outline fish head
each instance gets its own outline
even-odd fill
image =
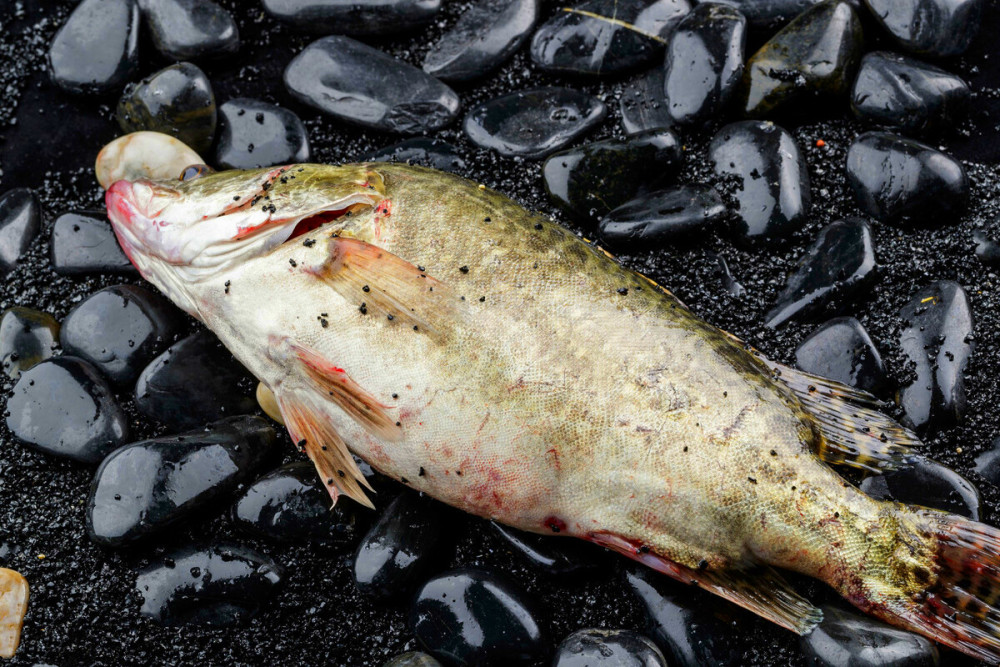
[[[360,164],[340,166],[305,164],[262,169],[213,172],[207,169],[189,168],[176,180],[118,180],[108,188],[105,198],[108,215],[121,247],[142,275],[197,318],[191,293],[193,287],[218,276],[247,260],[263,255],[296,236],[326,225],[346,225],[352,211],[376,207],[384,196],[385,188],[382,176]]]

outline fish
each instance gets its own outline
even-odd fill
[[[371,490],[351,453],[408,487],[472,514],[527,531],[595,542],[686,584],[696,585],[801,635],[822,621],[822,612],[787,583],[781,569],[820,579],[866,613],[986,661],[1000,662],[1000,530],[938,510],[871,499],[841,475],[843,468],[874,475],[913,464],[920,438],[883,413],[884,403],[862,391],[782,365],[698,317],[666,288],[623,266],[598,246],[493,190],[452,174],[404,164],[361,163],[336,165],[298,164],[244,171],[185,170],[185,179],[117,180],[106,191],[106,209],[120,244],[143,277],[212,331],[253,375],[297,446],[312,460],[334,503],[343,495],[372,508]]]

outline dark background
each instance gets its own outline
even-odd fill
[[[400,651],[416,648],[407,623],[408,598],[380,605],[358,595],[350,575],[351,551],[260,543],[233,532],[221,505],[216,516],[135,550],[113,551],[97,548],[85,536],[83,511],[92,469],[43,456],[15,443],[0,424],[0,565],[20,571],[32,585],[32,598],[20,650],[10,665],[223,664],[379,665]],[[986,521],[996,523],[1000,491],[971,472],[974,457],[1000,435],[1000,344],[997,275],[973,255],[972,231],[982,229],[1000,238],[1000,166],[1000,10],[990,3],[977,43],[965,56],[941,64],[967,77],[976,92],[970,119],[939,144],[966,161],[973,187],[969,213],[959,220],[941,220],[930,228],[906,229],[873,222],[880,272],[876,287],[844,311],[860,319],[878,346],[897,385],[909,377],[898,347],[899,309],[919,287],[938,279],[957,279],[969,293],[976,319],[976,350],[969,369],[970,410],[963,424],[927,436],[928,452],[976,482],[984,497]],[[0,193],[20,185],[33,187],[44,204],[45,224],[33,247],[0,288],[0,309],[19,304],[48,311],[60,318],[85,295],[121,280],[112,277],[64,278],[52,273],[48,258],[49,231],[56,216],[70,209],[99,207],[103,198],[91,168],[99,148],[119,132],[112,116],[117,98],[71,98],[50,85],[44,63],[49,41],[76,3],[0,0]],[[866,128],[849,118],[846,102],[839,108],[828,105],[823,117],[810,110],[781,122],[798,137],[809,164],[814,204],[810,224],[786,242],[745,248],[732,244],[723,231],[694,243],[622,257],[622,261],[666,285],[704,319],[743,338],[775,360],[789,362],[796,344],[816,325],[794,323],[775,333],[761,323],[792,266],[823,225],[846,215],[859,215],[844,183],[843,161],[851,139]],[[248,626],[234,629],[162,628],[139,616],[135,569],[161,557],[167,547],[226,538],[254,546],[286,567],[285,587]],[[212,79],[218,104],[237,96],[256,97],[294,108],[308,125],[315,161],[346,162],[401,138],[349,127],[294,103],[281,84],[283,67],[315,36],[301,35],[266,16],[257,3],[220,0],[237,17],[243,41],[239,55],[223,62],[197,62]],[[582,626],[643,628],[642,612],[624,588],[617,566],[595,576],[557,582],[526,569],[480,520],[453,521],[454,547],[443,550],[439,569],[468,564],[507,573],[531,593],[542,625],[552,645]],[[591,139],[622,134],[616,104],[623,80],[565,80],[537,72],[524,52],[477,86],[457,86],[465,108],[512,90],[551,84],[573,86],[603,97],[612,113]],[[471,177],[532,207],[555,213],[545,198],[538,163],[504,158],[470,145],[457,123],[437,135],[459,146]],[[733,634],[749,665],[803,664],[797,637],[745,614],[734,615]],[[440,22],[419,35],[374,43],[414,65],[468,4],[446,1]],[[703,161],[712,129],[682,134],[688,155],[681,182],[712,182],[711,171]],[[747,294],[737,299],[727,294],[710,251],[722,253]],[[142,77],[164,66],[144,35],[141,39]],[[124,395],[137,438],[163,431],[137,416]],[[835,597],[818,584],[795,580],[817,602]],[[716,603],[693,589],[690,598],[698,604]],[[881,43],[874,30],[867,31],[874,47]],[[548,1],[543,20],[558,6]],[[298,458],[288,445],[286,460]],[[753,35],[755,45],[767,35]]]

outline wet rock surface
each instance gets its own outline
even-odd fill
[[[600,549],[577,540],[541,535],[518,530],[495,522],[490,522],[491,527],[509,546],[512,550],[532,568],[549,575],[571,577],[593,572],[606,563],[606,554]]]
[[[939,661],[938,649],[933,643],[917,634],[893,627],[874,619],[830,605],[824,605],[822,609],[824,616],[823,622],[809,634],[801,638],[802,651],[816,664],[834,666],[869,667],[935,667]]]
[[[349,544],[354,541],[358,527],[356,508],[347,498],[340,498],[332,509],[331,499],[311,462],[303,461],[288,464],[278,468],[261,477],[246,489],[232,507],[232,520],[242,529],[252,534],[283,542],[296,542],[311,541],[330,544]]]
[[[49,49],[48,60],[53,82],[65,91],[82,94],[114,92],[131,77],[138,65],[139,9],[135,0],[84,0],[76,8],[54,38]]]
[[[202,155],[206,153],[212,144],[217,122],[217,108],[211,84],[204,72],[198,66],[185,62],[170,66],[144,79],[137,84],[128,86],[118,104],[116,117],[123,132],[128,133],[143,130],[159,132],[175,137]]]
[[[667,111],[672,121],[680,124],[704,122],[726,111],[743,75],[746,34],[746,18],[734,8],[722,4],[706,3],[699,5],[680,21],[669,38],[664,65],[663,94]]]
[[[38,200],[31,190],[24,188],[18,188],[6,192],[0,199],[0,276],[4,276],[12,270],[21,256],[28,248],[39,232],[41,221],[41,212]]]
[[[61,346],[69,353],[80,357],[90,362],[115,384],[124,385],[133,382],[149,361],[172,343],[181,326],[180,314],[173,305],[162,297],[144,288],[130,285],[118,285],[99,291],[75,307],[64,320],[60,335]]]
[[[365,157],[365,161],[385,161],[404,162],[410,164],[415,164],[460,174],[466,169],[466,163],[455,146],[439,139],[429,139],[420,137],[405,140],[378,150]]]
[[[420,70],[385,53],[347,37],[331,36],[313,42],[290,63],[284,74],[285,86],[295,98],[335,117],[375,129],[406,134],[414,134],[441,128],[454,120],[458,114],[460,102],[457,94],[449,87]]]
[[[513,55],[529,36],[538,16],[538,0],[482,0],[471,6],[431,49],[424,60],[423,69],[429,74],[445,81],[467,81],[487,74]]]
[[[857,117],[864,121],[882,126],[897,127],[904,133],[921,135],[934,134],[953,129],[956,123],[965,115],[971,93],[967,84],[958,76],[933,65],[905,56],[888,52],[871,52],[863,58],[851,92],[851,107]]]
[[[120,247],[104,211],[67,212],[58,217],[53,226],[51,242],[51,260],[54,271],[62,275],[103,274],[136,275],[137,271]]]
[[[492,574],[472,569],[462,569],[442,574],[429,580],[420,590],[412,606],[411,622],[418,640],[428,652],[449,663],[487,665],[504,665],[537,660],[542,654],[542,631],[528,606],[525,593],[516,586]]]
[[[551,200],[576,218],[586,220],[601,217],[634,197],[641,191],[650,189],[669,181],[679,169],[681,160],[680,144],[675,134],[669,130],[654,130],[631,137],[625,141],[607,141],[590,143],[552,155],[546,161],[542,169],[545,186]]]
[[[557,14],[539,27],[533,36],[530,49],[533,61],[544,70],[561,73],[599,75],[616,73],[629,70],[651,61],[661,54],[664,38],[691,7],[686,0],[655,0],[649,3],[638,0],[588,0]]]
[[[246,547],[230,544],[221,544],[204,548],[186,547],[165,554],[160,562],[151,564],[139,573],[135,586],[143,600],[141,614],[163,625],[174,626],[191,624],[218,627],[232,626],[248,622],[282,583],[283,569],[266,556]]]
[[[621,116],[621,124],[627,134],[631,135],[647,130],[671,127],[675,122],[667,106],[665,95],[664,74],[662,68],[654,67],[646,73],[633,77],[623,88],[619,103],[619,112]]]
[[[163,56],[175,60],[186,60],[204,57],[217,57],[235,54],[239,48],[239,31],[231,14],[212,0],[138,0],[144,18],[154,45]]]
[[[595,127],[607,115],[606,107],[603,102],[582,92],[566,88],[545,88],[520,92],[488,101],[470,111],[464,121],[465,132],[476,145],[494,150],[502,155],[540,159],[563,147]]]
[[[952,281],[939,281],[919,290],[898,313],[905,324],[899,336],[899,343],[908,361],[914,365],[915,380],[901,389],[898,400],[905,413],[904,422],[913,427],[922,429],[956,422],[964,417],[968,404],[965,375],[974,346],[973,336],[974,318],[967,293],[960,285]]]
[[[781,127],[765,121],[742,121],[725,126],[715,135],[709,147],[709,157],[718,178],[735,180],[737,187],[734,197],[738,206],[738,234],[750,239],[783,236],[798,230],[805,222],[811,203],[809,174],[799,148],[793,136]]]
[[[117,547],[131,544],[167,529],[196,515],[209,515],[233,495],[238,486],[250,480],[270,454],[277,434],[264,419],[257,417],[236,417],[181,434],[133,443],[116,450],[106,457],[95,474],[87,504],[87,532],[93,541],[104,546]]]
[[[226,417],[253,412],[257,404],[250,390],[242,392],[237,388],[248,383],[248,374],[211,332],[202,331],[194,334],[176,343],[150,362],[142,372],[136,382],[135,401],[137,408],[146,415],[174,428],[192,428]]]
[[[54,350],[58,345],[60,324],[50,314],[23,307],[15,307],[4,311],[0,319],[0,362],[5,373],[10,377],[15,379],[24,371],[53,356]]]
[[[720,223],[727,217],[728,211],[719,194],[712,187],[696,185],[682,185],[642,195],[615,208],[602,218],[599,225],[602,239],[614,247],[649,247],[663,244],[680,237],[684,237]]]
[[[838,98],[847,92],[862,54],[863,36],[861,21],[852,5],[845,0],[826,0],[800,15],[765,44],[747,61],[745,79],[746,95],[741,109],[748,117],[763,118],[789,107],[801,111],[802,105],[815,102],[817,98]]]
[[[262,4],[267,12],[276,18],[309,32],[326,33],[334,32],[352,35],[383,35],[403,31],[411,31],[434,19],[441,6],[441,0],[326,0],[264,0]]]
[[[560,645],[552,663],[553,667],[666,667],[667,663],[663,654],[649,639],[631,631],[625,630],[585,629],[572,633]]]
[[[12,435],[19,441],[44,453],[85,463],[97,463],[109,452],[125,443],[130,435],[128,422],[111,389],[95,368],[84,360],[69,356],[62,356],[39,363],[21,374],[6,405],[6,424]]]
[[[885,132],[870,132],[862,135],[852,144],[847,156],[846,173],[859,207],[867,214],[880,219],[901,223],[947,224],[967,205],[969,185],[964,167],[956,160],[924,143]]]
[[[246,169],[309,161],[311,155],[307,130],[298,116],[290,110],[259,100],[247,98],[238,98],[227,101],[219,107],[219,132],[215,152],[215,164],[221,169]]]
[[[823,324],[802,341],[795,351],[796,366],[804,371],[879,395],[887,388],[886,370],[881,356],[863,325],[854,317],[837,317]]]
[[[914,53],[934,57],[956,56],[968,48],[978,30],[984,4],[983,0],[865,0],[866,4],[882,27],[889,32],[904,49]]]
[[[916,456],[907,467],[867,478],[859,485],[862,491],[879,500],[890,500],[942,510],[980,521],[981,499],[978,489],[970,482],[948,467],[922,456]]]
[[[376,598],[385,599],[411,591],[429,572],[440,555],[439,550],[447,532],[442,507],[430,498],[415,493],[405,492],[395,499],[359,543],[354,560],[354,580],[359,590],[366,595]]]
[[[778,327],[790,319],[813,316],[826,310],[839,310],[850,299],[874,280],[876,264],[872,234],[868,224],[858,218],[834,222],[822,230],[813,245],[799,261],[772,309],[764,316],[768,327]]]

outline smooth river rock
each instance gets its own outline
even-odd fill
[[[22,372],[53,356],[58,340],[60,326],[53,316],[47,313],[23,307],[17,306],[4,311],[0,319],[0,362],[7,375],[15,380]]]
[[[606,565],[606,552],[599,547],[576,539],[527,532],[490,521],[490,526],[521,559],[532,568],[547,575],[569,578],[595,572]]]
[[[267,458],[277,434],[265,419],[258,417],[236,417],[185,433],[132,443],[111,453],[98,468],[91,486],[86,515],[87,531],[92,541],[103,546],[122,547],[161,532],[198,514],[210,514],[232,496],[240,485],[249,481]]]
[[[978,489],[970,482],[953,470],[921,455],[915,455],[907,466],[879,475],[873,475],[864,479],[859,488],[868,495],[879,500],[890,500],[942,510],[979,521],[981,510],[981,498]]]
[[[186,60],[204,57],[216,57],[234,54],[239,50],[240,42],[238,28],[231,14],[213,0],[138,0],[154,46],[165,57],[172,60]]]
[[[963,53],[969,46],[977,33],[985,4],[985,0],[864,0],[876,19],[904,49],[910,52],[931,57],[947,57]]]
[[[33,191],[27,188],[16,188],[6,192],[0,199],[0,277],[5,276],[14,268],[20,258],[38,235],[41,225],[41,207]]]
[[[629,630],[614,630],[594,628],[578,630],[566,637],[556,650],[556,655],[552,662],[552,667],[667,667],[667,661],[663,654],[650,639]]]
[[[830,605],[822,605],[824,619],[813,631],[799,639],[802,650],[811,664],[829,667],[937,667],[939,660],[937,645],[921,635],[888,625],[872,617]]]
[[[265,10],[276,18],[289,23],[304,31],[319,33],[339,33],[353,35],[381,35],[413,31],[425,25],[435,18],[442,4],[441,0],[261,0]]]
[[[247,98],[234,98],[219,106],[219,129],[215,152],[215,164],[221,169],[248,169],[293,163],[303,163],[310,161],[311,155],[308,133],[301,119],[293,112],[282,107],[259,100]]]
[[[608,243],[617,247],[647,248],[662,245],[680,237],[688,237],[701,230],[706,230],[727,218],[728,210],[718,193],[712,187],[701,185],[681,185],[644,194],[615,208],[600,220],[599,226],[602,238]]]
[[[858,320],[852,317],[839,317],[828,321],[807,336],[798,346],[795,351],[796,366],[804,371],[842,383],[877,395],[882,393],[887,385],[886,370],[880,354],[867,332]]]
[[[768,121],[741,121],[723,127],[712,140],[709,149],[709,156],[722,184],[732,183],[732,195],[738,204],[738,234],[749,239],[785,236],[801,228],[808,216],[811,201],[809,177],[805,161],[794,138],[784,129]]]
[[[425,166],[440,170],[463,174],[466,169],[466,163],[455,146],[438,138],[415,137],[380,149],[368,155],[364,161],[400,162]]]
[[[284,85],[296,99],[340,119],[375,129],[406,134],[415,134],[439,129],[457,118],[460,105],[459,97],[452,89],[419,69],[348,37],[330,36],[313,42],[291,61],[284,73]]]
[[[108,221],[106,211],[81,211],[65,213],[57,218],[53,226],[50,253],[53,270],[60,275],[107,274],[136,275],[139,274],[120,246]]]
[[[52,80],[62,89],[72,93],[87,94],[101,94],[118,91],[123,84],[132,77],[138,67],[139,8],[135,0],[82,0],[53,38],[49,51],[48,58]]]
[[[645,73],[634,77],[624,85],[619,101],[619,108],[622,119],[622,125],[626,133],[630,135],[652,129],[671,127],[675,122],[667,106],[664,91],[664,72],[662,67],[654,67]]]

